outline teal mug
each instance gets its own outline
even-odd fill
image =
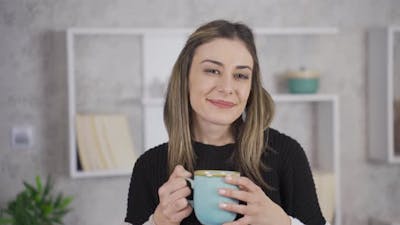
[[[227,222],[233,221],[236,217],[236,213],[230,212],[219,208],[219,203],[238,203],[238,200],[237,200],[222,196],[218,193],[218,189],[223,188],[228,188],[238,190],[237,186],[226,183],[224,178],[228,175],[235,176],[240,176],[239,172],[233,171],[211,170],[198,170],[194,172],[194,180],[188,179],[194,192],[192,205],[194,209],[197,219],[204,225],[220,225]]]

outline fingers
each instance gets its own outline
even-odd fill
[[[189,206],[189,204],[186,198],[186,197],[190,195],[191,191],[189,187],[187,187],[187,186],[175,191],[172,193],[164,192],[164,190],[168,189],[168,185],[167,184],[162,186],[159,190],[159,195],[160,201],[159,205],[161,210],[164,215],[173,215]]]
[[[177,191],[172,194],[167,198],[165,200],[162,204],[169,209],[167,210],[172,212],[175,211],[179,211],[183,209],[190,204],[188,202],[186,198],[186,197],[190,195],[191,191],[190,188],[186,187]]]
[[[181,211],[175,214],[171,217],[171,220],[175,222],[179,222],[183,220],[183,219],[187,217],[192,213],[193,209],[189,205]]]
[[[241,187],[241,189],[243,189],[252,192],[257,192],[262,191],[260,187],[253,183],[249,178],[245,177],[226,176],[225,178],[225,182],[231,184]]]
[[[225,180],[228,183],[241,187],[240,190],[235,190],[227,188],[225,188],[219,189],[219,193],[224,196],[227,197],[239,200],[247,203],[254,204],[256,203],[263,204],[271,202],[271,200],[258,185],[254,184],[251,180],[245,177],[229,177],[227,176]]]
[[[181,165],[177,165],[174,169],[172,173],[169,178],[169,180],[181,177],[183,178],[187,178],[191,177],[191,173],[189,171],[185,170],[183,166]]]
[[[219,207],[225,210],[233,212],[240,214],[245,215],[249,214],[247,205],[238,204],[220,203]]]
[[[257,215],[258,214],[260,214],[260,210],[258,206],[250,205],[244,205],[228,203],[223,203],[219,205],[222,209],[243,215],[243,217],[236,221],[235,221],[223,224],[226,225],[247,225],[255,223]]]
[[[171,179],[164,184],[159,188],[158,192],[160,199],[160,200],[167,196],[168,196],[182,188],[187,187],[187,184],[185,179],[183,178],[174,178],[176,179]]]
[[[261,188],[255,184],[249,179],[246,177],[240,177],[228,176],[224,179],[227,183],[241,187],[241,189],[239,190],[235,190],[227,188],[223,188],[219,189],[219,193],[224,196],[227,197],[236,199],[245,202],[249,203],[253,203],[264,200],[265,199],[265,195]]]
[[[170,224],[171,222],[179,224],[183,219],[187,217],[191,214],[193,210],[191,206],[189,205],[180,211],[172,213],[170,212],[165,208],[160,207],[160,205],[159,205],[154,213],[154,219],[156,222],[156,224]]]
[[[181,198],[177,200],[169,203],[170,204],[163,204],[164,214],[168,215],[172,215],[177,214],[184,210],[188,207],[190,207],[190,204],[189,204],[187,199],[185,198]]]
[[[166,222],[166,221],[170,221],[179,223],[183,219],[188,216],[189,216],[193,209],[189,204],[186,198],[191,193],[191,189],[187,185],[185,178],[191,176],[191,173],[185,170],[182,166],[178,165],[174,169],[167,182],[160,187],[158,191],[160,202],[156,210],[155,215],[157,215],[157,220],[162,224]]]
[[[269,198],[263,191],[263,190],[249,179],[245,177],[230,177],[226,176],[226,183],[234,185],[239,186],[239,190],[224,188],[219,189],[219,193],[223,196],[230,198],[236,199],[247,203],[248,204],[225,203],[220,204],[221,209],[243,215],[242,219],[228,223],[223,224],[226,225],[237,225],[260,224],[281,224],[283,220],[282,218],[285,218],[286,222],[288,217],[284,211]]]
[[[184,169],[182,165],[177,165],[174,169],[173,173],[170,176],[168,181],[163,185],[159,188],[158,192],[160,199],[160,201],[163,201],[166,197],[170,195],[176,191],[183,188],[187,186],[187,182],[186,182],[185,178],[191,177],[191,173]]]
[[[226,188],[223,188],[218,190],[219,194],[224,196],[227,197],[239,200],[245,202],[249,203],[253,203],[257,201],[257,196],[252,193],[244,191],[239,190],[235,190]]]
[[[252,224],[252,222],[250,218],[245,216],[245,217],[240,218],[239,220],[227,223],[222,224],[224,225],[245,225]]]

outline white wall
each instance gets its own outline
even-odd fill
[[[400,167],[367,162],[366,85],[366,32],[368,27],[380,25],[400,24],[400,1],[349,0],[333,1],[319,1],[259,0],[251,1],[227,0],[213,1],[209,0],[133,1],[71,1],[37,0],[27,1],[19,0],[11,1],[1,0],[0,5],[0,191],[0,206],[4,206],[6,202],[13,198],[22,188],[21,179],[33,180],[35,174],[56,176],[56,188],[76,197],[73,203],[74,211],[66,217],[66,224],[92,225],[103,224],[118,224],[124,217],[129,177],[100,178],[75,180],[69,178],[67,156],[67,87],[64,31],[69,27],[194,27],[211,19],[220,18],[239,20],[258,27],[315,26],[337,26],[340,30],[339,35],[315,42],[318,46],[311,43],[310,48],[322,50],[320,55],[307,56],[306,62],[316,67],[321,66],[324,72],[321,87],[321,93],[338,93],[341,101],[340,109],[341,117],[341,147],[343,222],[347,225],[365,225],[369,216],[394,217],[399,214],[400,190]],[[35,142],[31,151],[13,151],[10,146],[10,129],[14,124],[33,124]],[[287,66],[294,65],[301,52],[289,55],[281,54],[276,57],[265,56],[262,68],[265,73],[266,86],[274,91],[274,73]],[[279,49],[279,40],[270,40],[274,48]]]

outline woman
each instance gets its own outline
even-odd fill
[[[240,190],[236,191],[225,189],[218,190],[221,195],[240,200],[241,204],[220,204],[222,209],[234,212],[240,215],[235,221],[225,225],[257,224],[262,225],[286,225],[295,224],[320,225],[325,224],[318,202],[310,168],[304,152],[299,144],[294,140],[269,127],[272,119],[274,106],[271,97],[261,85],[260,70],[252,32],[246,25],[218,20],[206,24],[197,29],[189,38],[175,63],[169,83],[164,110],[164,120],[170,141],[147,151],[135,162],[129,190],[127,215],[125,221],[135,225],[144,224],[169,225],[186,224],[199,224],[187,199],[191,193],[185,179],[191,177],[194,170],[202,169],[233,170],[239,171],[243,176],[237,178],[227,177],[226,182],[240,186]]]

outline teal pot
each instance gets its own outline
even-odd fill
[[[314,78],[292,78],[294,77],[290,78],[289,77],[288,82],[289,92],[295,94],[309,94],[316,93],[318,89],[319,85],[319,79],[318,77]]]

